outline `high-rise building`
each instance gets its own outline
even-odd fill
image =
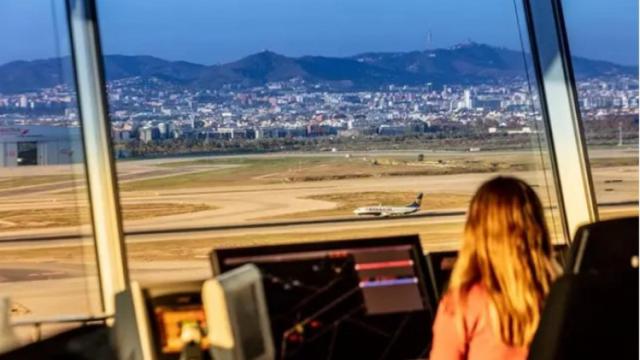
[[[158,139],[159,135],[159,130],[156,128],[150,127],[147,127],[139,129],[139,140],[146,143]]]
[[[473,109],[473,101],[470,89],[465,89],[464,92],[464,108],[469,109]]]
[[[22,108],[27,108],[28,106],[28,100],[26,96],[25,95],[21,95],[19,99],[19,107]]]

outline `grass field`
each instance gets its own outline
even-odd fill
[[[172,260],[187,261],[204,261],[208,262],[207,258],[212,249],[216,247],[231,247],[255,245],[270,245],[299,242],[313,242],[330,240],[421,233],[424,244],[432,248],[443,242],[449,242],[453,239],[459,238],[462,230],[462,223],[441,224],[414,226],[392,226],[360,230],[331,231],[316,233],[296,233],[256,235],[230,236],[205,239],[181,239],[177,237],[175,241],[140,242],[127,242],[127,253],[130,263]],[[0,257],[8,262],[22,262],[37,261],[73,263],[82,263],[87,261],[86,254],[92,251],[92,246],[77,246],[35,248],[28,251],[8,249],[4,250],[0,249]]]
[[[589,160],[590,166],[594,168],[601,168],[623,166],[638,166],[638,157],[623,157],[621,158],[593,158]]]
[[[423,176],[476,173],[512,172],[542,169],[540,157],[528,152],[515,152],[497,155],[491,153],[457,154],[453,155],[444,153],[425,153],[422,161],[417,160],[417,156],[400,155],[396,156],[391,155],[318,156],[289,156],[275,157],[268,156],[258,157],[254,156],[167,162],[157,166],[192,170],[191,173],[152,179],[134,181],[121,184],[121,191],[167,190],[232,185],[250,185],[288,183],[398,176]],[[591,165],[595,168],[638,165],[637,157],[616,158],[602,157],[591,159]]]
[[[416,157],[400,156],[376,156],[340,157],[336,156],[318,157],[291,157],[237,158],[211,159],[168,163],[163,166],[199,169],[202,171],[173,176],[129,182],[121,185],[122,191],[133,191],[194,188],[228,185],[249,185],[306,182],[393,176],[424,176],[453,174],[519,171],[535,169],[537,158],[533,157],[476,158],[469,160],[462,156],[442,158],[425,156],[424,161],[418,161]],[[235,165],[231,167],[207,170],[206,166]]]
[[[58,182],[69,181],[74,180],[76,177],[72,174],[61,174],[59,175],[44,175],[34,176],[4,177],[0,177],[0,190],[26,186],[40,185]]]
[[[514,152],[499,155],[490,153],[458,154],[436,153],[424,153],[424,161],[418,161],[417,156],[399,155],[366,156],[360,155],[351,157],[339,156],[322,156],[304,157],[300,156],[266,157],[257,157],[253,156],[166,162],[155,166],[191,170],[191,173],[121,183],[120,188],[123,192],[167,189],[168,190],[230,185],[247,185],[304,182],[390,176],[421,176],[475,173],[508,172],[540,169],[540,157],[528,152]],[[0,190],[74,180],[73,174],[9,177],[0,177]],[[595,168],[638,165],[638,157],[597,157],[590,160],[591,166]]]
[[[88,207],[68,207],[33,209],[8,210],[0,211],[0,231],[6,231],[23,228],[34,228],[77,226],[89,223]],[[215,209],[215,207],[202,204],[174,203],[150,203],[146,204],[123,204],[123,217],[124,221],[138,220],[143,219],[161,216],[174,215]]]

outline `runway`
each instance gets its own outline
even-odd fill
[[[377,217],[351,216],[292,221],[274,221],[259,223],[203,227],[155,229],[150,229],[126,232],[124,240],[128,243],[134,243],[168,241],[178,241],[182,239],[208,239],[217,237],[242,236],[261,234],[280,234],[304,232],[320,232],[379,227],[386,227],[409,226],[464,222],[466,212],[465,208],[447,211],[423,211],[413,214],[397,216]],[[83,234],[76,232],[61,233],[53,231],[40,236],[26,235],[19,236],[11,235],[0,235],[0,239],[3,249],[16,248],[75,246],[79,244],[94,241],[86,228],[87,233]],[[599,204],[600,208],[613,210],[624,209],[637,205],[635,201]]]
[[[466,214],[465,210],[454,210],[452,211],[425,211],[414,214],[400,216],[378,217],[362,217],[354,216],[327,218],[312,220],[288,221],[275,221],[249,224],[187,228],[175,228],[131,231],[125,234],[126,242],[133,242],[158,241],[175,239],[176,235],[187,238],[199,238],[215,236],[227,236],[257,234],[323,230],[323,231],[348,228],[411,225],[423,223],[425,218],[446,218],[450,221],[458,221]],[[24,246],[33,245],[62,246],[70,242],[76,246],[80,240],[91,240],[90,234],[81,234],[76,231],[63,233],[53,231],[39,236],[27,235],[0,235],[0,241],[3,247],[20,244]]]

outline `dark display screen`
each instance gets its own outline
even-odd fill
[[[431,341],[432,306],[426,291],[425,280],[425,269],[418,237],[403,237],[267,247],[217,250],[213,254],[214,268],[222,272],[252,262],[261,270],[278,359],[412,359],[426,356]]]
[[[235,295],[237,299],[244,299],[244,301],[235,305],[237,322],[244,325],[250,324],[252,326],[243,326],[239,331],[240,342],[246,359],[254,359],[265,353],[265,346],[260,325],[258,321],[260,314],[258,310],[258,305],[256,285],[254,285],[236,291]]]
[[[204,359],[209,359],[209,351],[210,344],[206,335],[208,331],[204,310],[199,292],[180,292],[156,297],[147,296],[147,305],[149,313],[151,328],[156,348],[156,356],[161,360],[178,359],[186,344],[192,342],[200,345]]]

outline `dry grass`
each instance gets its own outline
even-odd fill
[[[71,181],[75,179],[75,176],[72,174],[63,174],[59,175],[46,175],[32,176],[0,177],[0,189],[9,189],[19,187],[38,185],[67,181]]]
[[[637,206],[635,207],[599,207],[598,212],[599,210],[599,216],[600,220],[604,220],[622,217],[630,217],[639,215],[639,210]]]
[[[634,157],[628,157],[606,158],[590,158],[589,161],[590,166],[594,168],[603,168],[623,166],[638,166],[638,156]]]
[[[0,211],[0,231],[6,231],[27,228],[33,229],[37,228],[54,227],[77,226],[83,225],[89,223],[89,217],[88,208],[84,207],[72,207],[11,210]],[[145,204],[123,204],[123,217],[124,221],[129,221],[145,219],[155,217],[182,214],[215,209],[215,207],[203,204],[175,203],[149,203]]]
[[[405,226],[394,226],[321,232],[320,233],[306,232],[257,235],[227,236],[202,239],[195,239],[181,238],[177,234],[175,240],[151,242],[127,242],[127,253],[130,264],[158,261],[209,261],[207,257],[212,249],[222,247],[234,247],[256,245],[271,245],[289,243],[316,242],[331,240],[374,237],[413,234],[420,234],[424,245],[426,249],[439,248],[447,244],[456,244],[462,229],[462,222],[457,223],[432,224]],[[0,250],[0,257],[6,262],[33,262],[37,263],[46,262],[81,263],[91,261],[86,258],[92,251],[92,245],[76,245],[74,246],[33,248],[28,250],[22,249],[16,250],[12,249]]]
[[[280,157],[211,159],[169,163],[172,168],[182,167],[186,170],[196,168],[204,171],[160,178],[135,181],[122,184],[121,189],[125,191],[133,191],[192,188],[231,185],[249,185],[306,182],[393,176],[422,176],[456,174],[523,171],[537,168],[538,157],[521,155],[505,156],[453,156],[425,155],[424,161],[417,161],[416,157],[402,156],[376,156],[340,157],[336,156],[326,157]],[[226,165],[237,165],[233,167],[206,170],[207,165],[213,166]]]
[[[149,243],[130,243],[126,246],[131,263],[140,262],[176,260],[204,261],[208,262],[208,254],[215,248],[222,248],[257,245],[271,245],[293,243],[321,242],[330,240],[366,238],[397,235],[420,234],[425,249],[431,249],[454,248],[458,246],[458,240],[462,231],[463,222],[458,223],[428,224],[422,225],[378,227],[363,229],[354,229],[322,232],[318,233],[310,232],[232,236],[197,240],[181,239]]]

